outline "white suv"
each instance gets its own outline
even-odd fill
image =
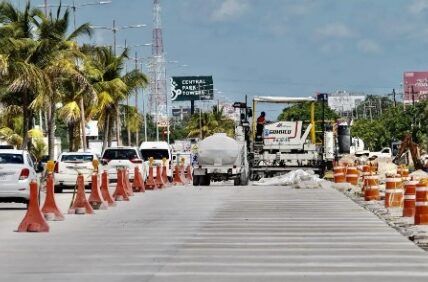
[[[92,162],[94,160],[99,160],[96,154],[88,152],[65,152],[60,155],[55,165],[54,173],[55,181],[55,192],[61,193],[64,188],[73,188],[76,184],[78,174],[81,173],[84,177],[85,185],[90,187],[92,180],[93,167]],[[99,167],[99,170],[102,171],[102,167]]]
[[[143,165],[143,160],[140,153],[137,148],[131,147],[111,147],[104,150],[101,161],[104,170],[108,172],[109,179],[112,183],[117,181],[117,168],[128,168],[129,172],[129,178],[132,182],[134,178],[134,171],[135,167],[138,167],[143,176],[143,180],[145,180],[147,176],[146,171]]]
[[[30,155],[26,150],[1,149],[0,152],[0,202],[15,202],[28,204],[30,184],[33,180],[39,183],[34,164]]]

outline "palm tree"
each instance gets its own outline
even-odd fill
[[[213,114],[209,112],[203,112],[205,113],[196,114],[192,116],[186,128],[189,133],[188,132],[188,137],[198,137],[201,139],[203,139],[215,133],[219,126],[218,122],[215,119]]]

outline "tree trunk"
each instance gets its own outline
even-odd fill
[[[69,151],[72,152],[74,151],[74,136],[75,124],[73,123],[69,123],[68,126],[68,130],[69,146]]]
[[[81,146],[83,150],[83,152],[86,152],[87,145],[86,142],[86,130],[85,126],[86,124],[85,119],[84,104],[83,97],[81,97],[80,100],[80,110],[81,128]]]
[[[28,121],[29,117],[28,112],[29,114],[28,103],[28,94],[25,90],[25,92],[21,94],[23,94],[23,106],[22,104],[23,110],[23,130],[22,134],[23,138],[23,142],[20,149],[24,150],[25,149],[27,148],[29,140],[28,133],[29,128],[28,125],[29,124]]]
[[[130,119],[129,114],[129,95],[127,98],[127,107],[126,111],[127,115],[126,116],[126,121],[127,133],[128,143],[127,141],[128,146],[131,146],[131,132],[129,124]]]
[[[112,145],[113,132],[114,122],[114,115],[110,115],[109,113],[108,117],[109,115],[109,126],[108,131],[109,129],[108,134],[108,146],[111,147]]]
[[[103,153],[107,147],[109,140],[110,123],[109,122],[109,115],[106,115],[104,122],[103,142],[103,149],[102,147]]]
[[[48,108],[48,149],[49,159],[54,161],[55,149],[55,103],[51,103]]]
[[[120,112],[120,107],[119,103],[116,103],[116,136],[117,146],[122,146],[121,133],[121,129]]]

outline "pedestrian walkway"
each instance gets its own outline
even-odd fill
[[[157,192],[149,192],[136,196],[116,210],[99,211],[93,216],[68,216],[64,222],[52,224],[50,234],[3,234],[0,246],[0,281],[227,281],[404,281],[425,281],[428,277],[428,253],[422,250],[376,217],[333,189],[298,190],[281,187],[235,187],[214,186],[199,188],[172,188]]]

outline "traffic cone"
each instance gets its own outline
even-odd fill
[[[77,190],[76,197],[71,207],[68,212],[70,214],[93,214],[94,212],[92,207],[86,198],[84,182],[84,178],[83,175],[79,174],[77,178]]]
[[[118,169],[117,172],[117,181],[116,188],[113,194],[113,199],[114,197],[115,201],[129,201],[129,198],[126,190],[124,178],[124,170],[122,169]]]
[[[152,190],[156,189],[157,186],[154,179],[153,172],[153,166],[149,166],[149,177],[148,175],[147,181],[145,187],[147,189]]]
[[[138,192],[145,192],[145,187],[142,175],[141,174],[138,167],[135,167],[134,170],[134,180],[132,184],[132,187],[133,191]]]
[[[127,169],[126,168],[124,174],[125,188],[128,194],[128,196],[134,196],[134,195],[133,191],[132,186],[129,179],[129,170]],[[135,176],[134,177],[135,179]]]
[[[183,184],[188,184],[188,181],[185,175],[185,172],[184,165],[183,163],[180,167],[180,177],[182,180]]]
[[[101,176],[101,191],[103,199],[107,202],[109,206],[116,206],[116,204],[114,200],[109,191],[109,184],[108,175],[107,171],[104,171]]]
[[[167,174],[167,169],[165,163],[164,163],[162,167],[162,171],[161,173],[162,179],[165,185],[165,187],[171,186],[170,185]]]
[[[51,220],[60,221],[64,220],[64,216],[57,206],[56,203],[54,196],[54,178],[52,173],[49,173],[47,177],[46,194],[46,196],[44,204],[41,210],[46,220]]]
[[[164,185],[160,169],[160,166],[157,165],[156,168],[156,172],[157,174],[155,180],[156,186],[161,189],[162,187],[163,189]]]
[[[18,227],[17,232],[49,232],[49,226],[42,213],[39,206],[38,201],[38,191],[37,182],[33,181],[30,185],[30,196],[28,208],[26,213],[22,221]]]
[[[173,185],[184,185],[184,184],[180,176],[179,165],[176,165],[174,171]]]
[[[91,192],[88,200],[93,209],[107,209],[108,207],[107,203],[104,200],[101,194],[101,192],[100,188],[98,184],[98,173],[93,172],[92,177]]]
[[[192,181],[193,181],[191,167],[190,165],[187,165],[186,174],[187,179],[190,184]]]

